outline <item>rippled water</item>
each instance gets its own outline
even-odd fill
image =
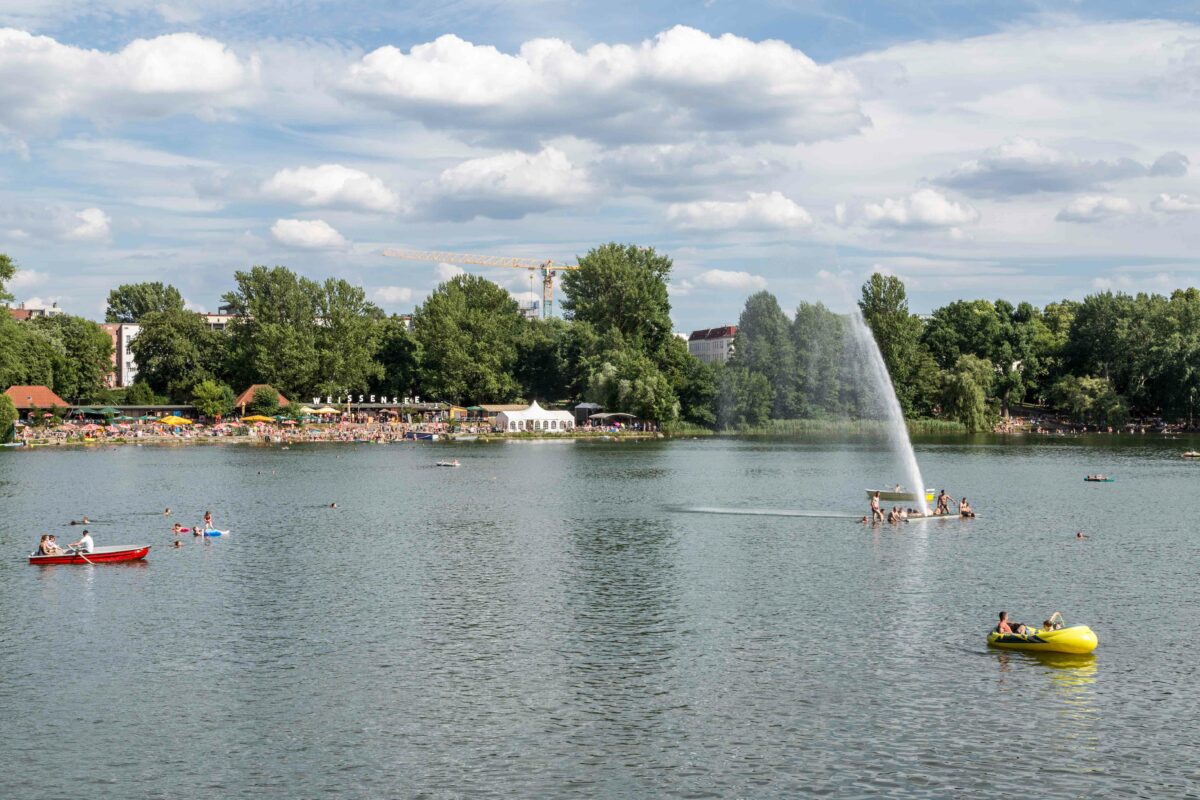
[[[1019,444],[918,442],[918,458],[929,482],[970,498],[982,517],[871,530],[841,517],[712,514],[683,510],[698,507],[844,514],[864,512],[866,486],[893,481],[878,473],[882,455],[865,444],[708,441],[448,445],[135,448],[0,453],[0,798],[255,797],[445,797],[1088,796],[1179,797],[1198,793],[1196,658],[1198,544],[1193,499],[1200,468],[1177,457],[1195,442],[1136,439]],[[1056,609],[1095,628],[1102,643],[1094,659],[1042,658],[987,650],[983,636],[1001,607],[1032,623]],[[151,557],[140,565],[32,567],[21,558],[45,531],[71,538],[66,520],[91,515],[98,544],[151,543]],[[210,507],[228,538],[171,549],[165,505],[186,525]],[[1114,473],[1114,484],[1085,484],[1084,473]],[[443,457],[459,457],[461,470],[434,468]]]

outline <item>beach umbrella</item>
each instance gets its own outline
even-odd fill
[[[115,407],[107,406],[102,408],[96,409],[95,413],[101,415],[108,417],[114,417],[120,413]]]
[[[342,413],[328,406],[326,406],[315,410],[311,413],[319,415],[334,415]]]
[[[299,409],[299,413],[303,415],[310,415],[314,413],[314,409],[307,406],[303,406]]]
[[[170,415],[157,419],[156,421],[162,424],[175,426],[176,425],[192,425],[193,421],[174,415]]]
[[[286,419],[281,423],[284,425],[296,425],[297,421],[293,419]]]
[[[251,415],[240,418],[242,422],[261,423],[269,423],[274,421],[274,419],[270,417],[262,415]]]

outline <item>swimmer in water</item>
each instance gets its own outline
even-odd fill
[[[338,506],[335,501],[334,503],[331,503],[329,507],[332,509],[336,509],[339,507]]]
[[[1088,538],[1086,534],[1082,531],[1077,531],[1075,538],[1078,540]]]
[[[165,517],[169,517],[172,513],[170,508],[168,507],[164,510],[163,514]]]

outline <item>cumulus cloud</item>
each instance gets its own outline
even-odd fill
[[[854,208],[839,204],[837,211],[838,221],[843,224],[858,223],[867,227],[916,230],[944,228],[953,229],[961,225],[977,222],[980,216],[979,211],[969,204],[955,202],[934,189],[923,189],[905,196],[864,203]]]
[[[65,237],[72,240],[91,242],[106,241],[110,235],[110,227],[111,217],[99,208],[87,208],[75,213],[73,222],[66,232]]]
[[[247,96],[241,91],[251,79],[253,70],[218,41],[186,32],[134,41],[115,53],[85,49],[59,43],[55,39],[9,28],[0,29],[0,132],[19,137],[54,129],[59,121],[76,115],[104,121],[126,118],[147,118],[177,114],[214,115],[220,110],[245,104]]]
[[[1016,137],[974,159],[968,160],[952,171],[935,179],[935,183],[976,196],[1003,196],[1050,192],[1080,191],[1097,187],[1105,183],[1148,176],[1178,177],[1186,174],[1189,162],[1185,155],[1174,151],[1163,154],[1150,166],[1129,158],[1110,160],[1084,160],[1031,139]]]
[[[410,302],[413,296],[413,290],[407,287],[393,286],[381,286],[375,288],[372,292],[373,299],[382,303],[390,305],[394,305]]]
[[[512,55],[447,34],[406,52],[389,45],[370,52],[349,69],[340,87],[348,95],[374,107],[419,120],[431,127],[473,131],[488,136],[544,139],[562,133],[610,143],[671,140],[701,130],[743,141],[811,141],[855,133],[868,123],[859,103],[859,84],[849,72],[820,64],[780,40],[753,41],[730,34],[714,37],[693,28],[677,26],[635,46],[598,44],[582,52],[560,39],[535,39],[526,42]]]
[[[9,281],[7,285],[9,289],[26,289],[38,286],[44,283],[48,277],[46,273],[35,270],[27,269],[18,269],[13,278]]]
[[[1083,195],[1075,198],[1065,207],[1059,211],[1055,218],[1058,221],[1086,224],[1095,223],[1118,217],[1130,215],[1136,212],[1136,205],[1127,198],[1103,195]]]
[[[1175,194],[1161,193],[1150,203],[1153,209],[1161,213],[1171,214],[1186,213],[1200,211],[1200,198],[1196,198],[1186,194]]]
[[[448,281],[459,275],[464,274],[464,270],[460,267],[456,265],[444,262],[439,262],[435,268],[435,275],[439,283]]]
[[[306,249],[340,249],[347,246],[347,242],[341,233],[323,220],[278,219],[271,228],[271,233],[277,241],[288,246]]]
[[[9,238],[54,241],[103,242],[109,239],[111,232],[111,217],[101,209],[95,207],[79,209],[61,205],[49,205],[31,201],[10,204],[0,203],[0,228]]]
[[[667,221],[681,230],[796,230],[810,227],[813,221],[811,215],[802,207],[778,191],[767,193],[748,192],[745,201],[698,201],[670,204],[667,209]]]
[[[269,197],[304,206],[340,206],[380,212],[395,211],[399,206],[399,198],[380,179],[360,170],[337,164],[324,164],[319,166],[280,170],[262,184],[261,191]]]
[[[547,147],[536,153],[514,151],[468,160],[444,170],[428,188],[427,211],[431,216],[456,220],[486,217],[497,219],[517,219],[529,214],[578,203],[587,198],[593,190],[586,170],[573,164],[563,152],[553,147]]]
[[[744,271],[735,271],[715,269],[711,269],[696,275],[695,283],[711,288],[746,291],[764,289],[768,283],[765,277]]]

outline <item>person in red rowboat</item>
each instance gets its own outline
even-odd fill
[[[94,541],[89,531],[85,529],[79,541],[71,544],[70,547],[78,549],[85,553],[90,554],[94,551]]]

